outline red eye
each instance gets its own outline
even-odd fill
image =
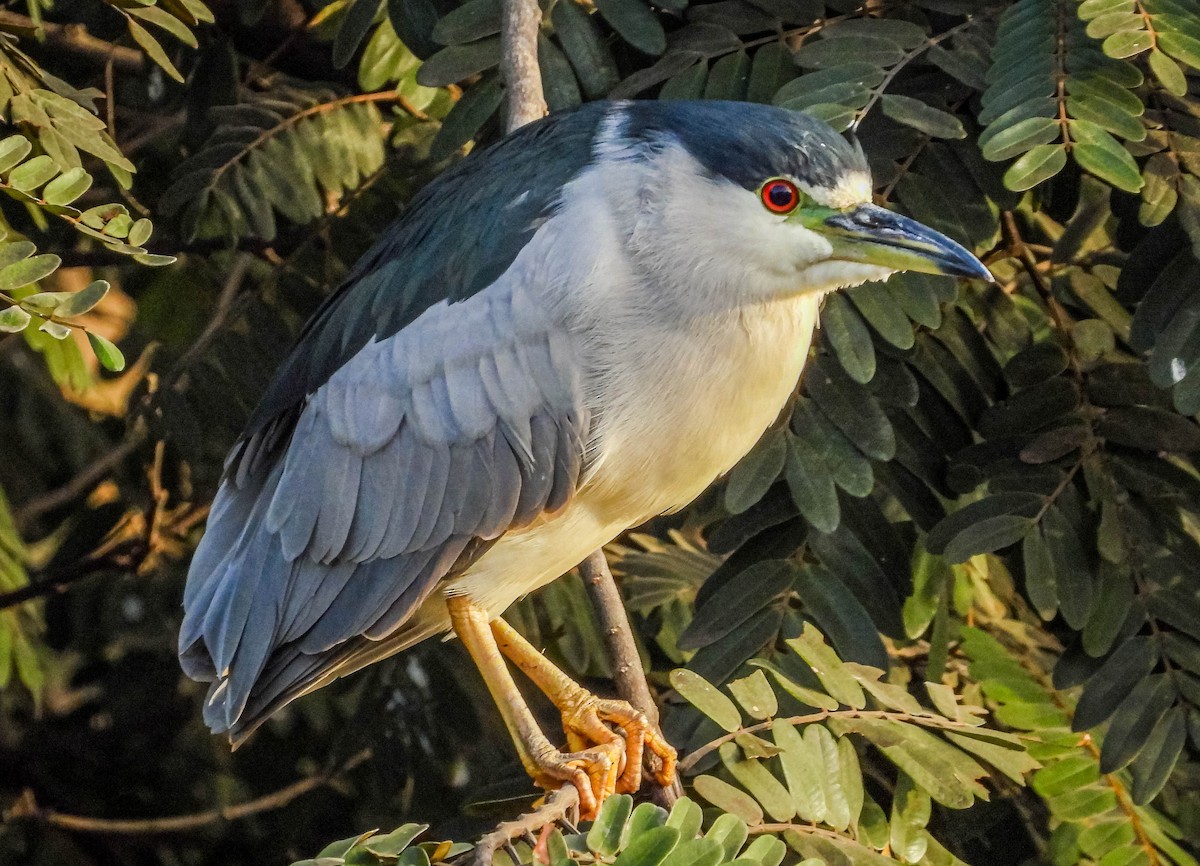
[[[761,198],[765,207],[773,213],[782,214],[788,213],[795,209],[800,200],[800,195],[796,186],[789,181],[782,179],[776,179],[766,183],[761,190]]]

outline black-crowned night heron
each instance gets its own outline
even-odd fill
[[[747,453],[784,407],[804,366],[823,293],[905,270],[988,278],[987,270],[966,249],[920,224],[871,204],[870,175],[862,153],[823,123],[794,112],[751,104],[677,101],[594,103],[535,122],[444,172],[421,193],[309,322],[233,451],[187,581],[180,653],[187,674],[212,683],[204,715],[209,725],[238,743],[277,709],[309,691],[432,636],[454,630],[484,675],[529,772],[543,788],[575,783],[587,814],[612,791],[637,789],[644,747],[661,756],[668,777],[675,754],[628,704],[595,698],[563,674],[498,617],[513,601],[553,580],[628,528],[687,504]],[[562,711],[570,752],[561,753],[541,734],[501,655],[525,671]]]

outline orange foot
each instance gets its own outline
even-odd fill
[[[577,752],[587,749],[590,744],[608,749],[617,749],[620,755],[619,768],[620,774],[598,799],[597,808],[604,798],[614,793],[635,793],[641,786],[644,754],[648,751],[657,758],[653,772],[654,779],[663,786],[672,785],[675,775],[676,753],[643,714],[625,701],[602,699],[585,691],[566,702],[560,710],[569,748]],[[610,725],[618,729],[619,735]]]

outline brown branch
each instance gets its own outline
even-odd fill
[[[214,311],[204,329],[173,366],[162,387],[170,387],[178,378],[207,348],[224,324],[242,287],[253,259],[249,252],[239,252],[234,258],[227,274]]]
[[[547,112],[538,63],[537,42],[541,17],[541,11],[537,0],[503,0],[503,10],[501,70],[507,93],[507,118],[506,127],[509,132],[544,116]]]
[[[496,829],[482,837],[476,845],[469,861],[476,866],[491,866],[495,854],[500,848],[509,846],[512,840],[527,836],[550,824],[564,822],[574,825],[578,820],[579,796],[576,788],[569,784],[547,794],[542,805],[516,819],[499,824]]]
[[[618,589],[602,550],[597,550],[580,564],[579,570],[596,611],[612,667],[614,681],[621,696],[657,726],[659,718],[658,709],[651,695],[643,671],[641,661]]]
[[[149,819],[107,819],[73,815],[39,807],[28,789],[16,804],[2,815],[4,821],[31,820],[68,830],[85,833],[143,835],[195,831],[218,823],[236,820],[284,807],[302,795],[335,784],[341,776],[371,757],[370,749],[357,753],[341,765],[298,781],[267,795],[236,805],[191,814]]]
[[[618,692],[623,699],[646,716],[652,726],[659,727],[659,713],[645,677],[630,623],[614,578],[602,550],[597,550],[580,564],[579,570],[593,607],[600,621],[601,630]],[[652,785],[652,798],[661,806],[668,809],[683,793],[677,778],[672,786]]]
[[[117,45],[93,36],[80,24],[59,24],[47,22],[37,22],[26,16],[6,10],[0,10],[0,26],[32,31],[43,37],[47,46],[77,55],[99,63],[111,62],[123,70],[136,72],[144,70],[147,64],[145,55],[141,51]]]
[[[118,465],[141,445],[146,436],[144,430],[134,429],[128,434],[127,438],[97,459],[62,486],[32,499],[17,510],[16,517],[19,524],[26,525],[48,512],[67,504],[86,494]]]
[[[115,548],[102,556],[90,556],[73,563],[50,576],[32,580],[27,585],[0,595],[0,610],[15,606],[34,599],[60,592],[81,579],[100,572],[116,568],[127,569],[143,550],[144,545],[137,541],[126,541],[119,548]]]

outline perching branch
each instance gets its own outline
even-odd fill
[[[36,804],[31,791],[26,790],[14,806],[4,812],[2,816],[4,821],[30,820],[77,832],[107,834],[144,835],[195,831],[217,823],[236,820],[284,807],[299,797],[315,790],[336,784],[341,776],[370,758],[371,750],[362,750],[340,765],[300,780],[267,795],[237,805],[184,815],[146,819],[107,819],[73,815],[42,808]]]
[[[602,550],[596,550],[579,567],[592,604],[599,619],[619,695],[645,715],[652,725],[658,726],[659,714],[644,675],[629,621],[617,587]],[[538,0],[504,0],[501,68],[507,88],[507,107],[506,130],[510,132],[547,114],[537,55],[537,39],[541,15]],[[678,791],[660,788],[656,797],[664,807],[671,805],[678,796]]]
[[[617,586],[602,550],[597,550],[580,564],[579,569],[599,619],[612,667],[614,680],[621,696],[657,726],[659,718],[658,709],[651,695],[643,673],[641,661]]]
[[[492,831],[481,838],[472,852],[471,861],[475,866],[491,866],[495,854],[499,849],[509,846],[514,839],[530,836],[550,824],[563,823],[575,824],[578,820],[579,800],[578,789],[569,784],[547,794],[542,805],[513,820],[501,823]],[[517,862],[519,858],[513,857],[513,863]]]
[[[504,79],[507,93],[507,117],[506,130],[510,132],[545,115],[547,111],[538,64],[537,39],[542,12],[537,0],[504,0],[503,8],[501,72]]]

